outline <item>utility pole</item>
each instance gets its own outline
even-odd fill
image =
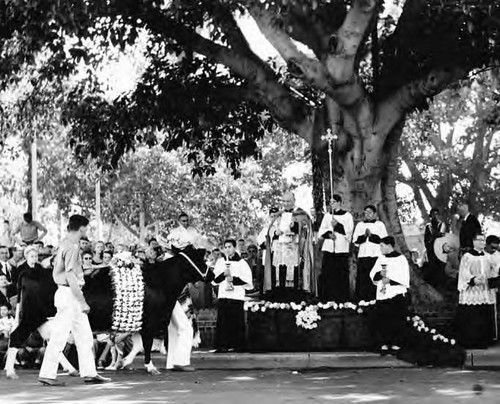
[[[37,216],[37,198],[38,194],[37,183],[37,142],[36,133],[33,133],[32,139],[31,150],[31,201],[32,207],[31,211],[34,221]]]
[[[96,182],[95,189],[95,194],[96,214],[97,234],[97,238],[98,240],[102,240],[102,231],[101,210],[101,181],[99,177]]]

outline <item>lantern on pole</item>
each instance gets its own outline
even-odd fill
[[[333,133],[333,131],[329,127],[326,132],[326,135],[321,136],[321,140],[326,141],[328,145],[329,162],[330,178],[330,204],[333,198],[333,191],[334,187],[333,186],[334,182],[333,177],[333,155],[334,143],[338,138],[337,134]]]

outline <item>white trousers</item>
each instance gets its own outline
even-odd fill
[[[171,320],[168,327],[168,347],[166,368],[171,369],[175,366],[190,366],[191,353],[193,341],[193,329],[191,321],[188,318],[178,301],[177,301],[173,310]]]
[[[59,362],[59,359],[71,333],[73,334],[78,354],[80,377],[93,377],[97,375],[93,350],[93,336],[88,319],[87,314],[83,313],[79,303],[69,287],[60,286],[56,292],[54,298],[54,304],[57,310],[57,313],[53,320],[54,332],[49,340],[39,375],[40,378],[56,379]]]

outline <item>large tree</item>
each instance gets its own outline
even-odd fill
[[[500,4],[487,0],[416,0],[396,1],[389,9],[382,0],[197,0],[69,1],[59,3],[10,0],[1,4],[2,71],[10,74],[19,64],[31,62],[34,52],[49,44],[51,63],[44,73],[49,77],[69,69],[79,60],[89,60],[89,52],[86,48],[89,39],[120,46],[133,43],[141,31],[148,35],[146,54],[150,62],[133,92],[110,102],[98,94],[86,97],[88,84],[75,91],[67,116],[75,149],[78,154],[97,158],[114,167],[122,155],[139,143],[154,144],[157,138],[151,135],[160,127],[169,133],[162,144],[168,150],[185,144],[191,151],[189,158],[196,166],[195,173],[213,173],[218,156],[224,156],[236,175],[242,158],[259,153],[256,141],[266,133],[266,125],[274,123],[306,140],[312,149],[315,176],[328,184],[326,145],[322,137],[329,129],[338,136],[335,146],[335,187],[358,218],[367,202],[376,204],[391,233],[404,245],[397,209],[395,188],[402,131],[407,114],[418,108],[425,108],[429,100],[449,85],[465,77],[472,71],[496,64],[500,49]],[[252,20],[279,56],[268,60],[260,55],[241,29],[240,19]],[[316,185],[316,196],[323,194]]]

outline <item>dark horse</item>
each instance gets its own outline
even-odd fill
[[[142,329],[140,333],[144,350],[144,363],[148,372],[154,374],[158,373],[151,360],[151,350],[154,336],[161,331],[166,332],[174,306],[181,292],[188,283],[201,280],[210,281],[213,276],[208,270],[204,258],[205,251],[189,247],[166,260],[145,266],[143,273],[145,286]],[[56,288],[51,276],[51,271],[46,271],[37,279],[20,276],[20,310],[21,314],[18,325],[12,333],[5,368],[8,377],[16,377],[13,365],[16,352],[25,342],[29,335],[43,325],[51,314],[54,315],[53,299]],[[84,289],[85,297],[91,309],[89,316],[90,323],[93,330],[111,330],[112,294],[110,278],[107,272],[103,272],[90,281]],[[134,346],[132,353],[125,358],[124,365],[131,363],[135,355],[140,349],[140,339],[134,338]],[[21,315],[23,313],[33,313],[29,316]]]

